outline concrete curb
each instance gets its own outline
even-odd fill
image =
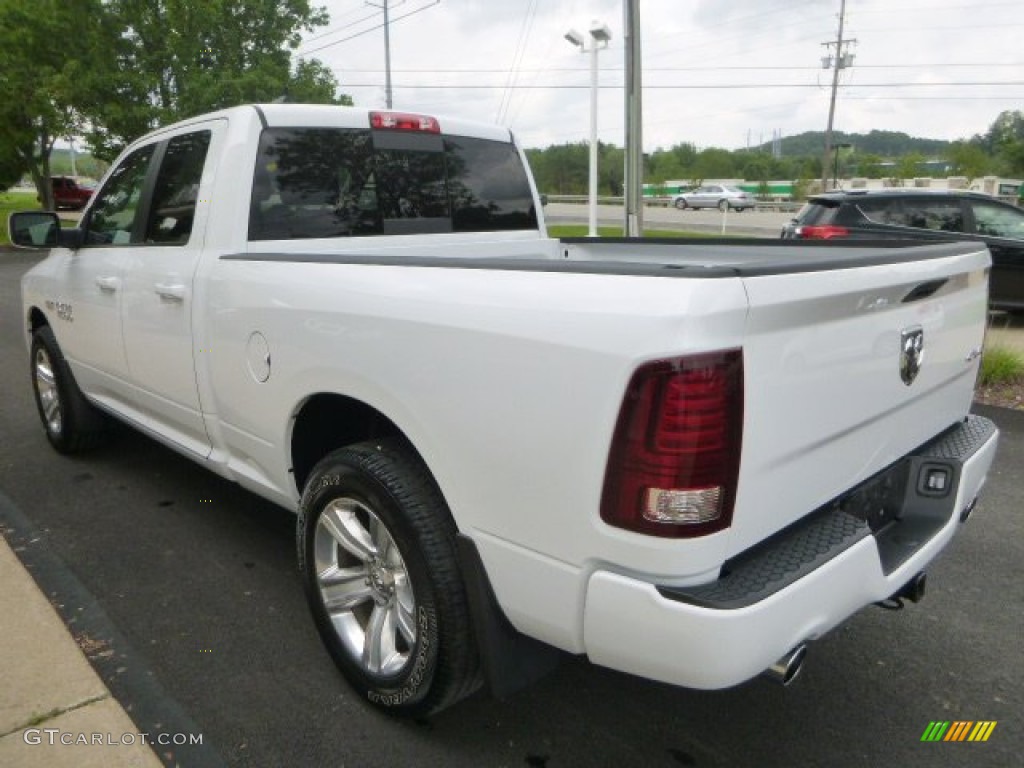
[[[0,766],[79,766],[188,766],[192,768],[224,768],[220,755],[190,716],[161,686],[144,655],[133,648],[88,589],[49,547],[47,532],[36,529],[13,501],[0,491],[0,584],[6,585],[0,600],[4,631],[0,632],[0,679],[8,684],[0,688]]]
[[[0,613],[5,627],[0,635],[0,676],[5,682],[0,688],[0,765],[57,768],[118,768],[125,766],[156,768],[163,765],[151,748],[143,744],[137,727],[93,669],[86,656],[5,540],[0,543]]]

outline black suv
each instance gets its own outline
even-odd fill
[[[1024,310],[1024,210],[982,194],[964,191],[932,191],[916,189],[890,189],[888,190],[835,192],[812,196],[792,221],[783,227],[781,237],[801,239],[929,239],[979,241],[987,245],[992,255],[993,267],[990,278],[990,306],[998,308]]]

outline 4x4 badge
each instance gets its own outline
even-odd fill
[[[924,335],[923,330],[919,325],[902,331],[901,337],[899,367],[901,378],[906,385],[911,385],[917,376],[924,359]]]

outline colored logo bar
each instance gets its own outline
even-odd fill
[[[962,742],[966,741],[973,742],[984,742],[988,740],[997,725],[997,721],[931,721],[925,730],[921,738],[921,742]]]

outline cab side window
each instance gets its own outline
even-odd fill
[[[178,245],[187,243],[192,229],[200,183],[212,132],[206,130],[174,137],[168,143],[156,181],[145,232],[146,243]]]
[[[114,171],[98,194],[86,224],[85,241],[87,245],[120,245],[141,242],[141,232],[137,225],[144,184],[154,150],[154,145],[147,145],[128,155]]]

